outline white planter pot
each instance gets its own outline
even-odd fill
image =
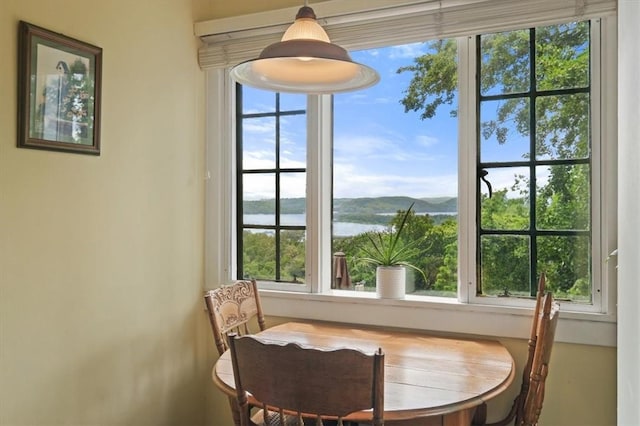
[[[376,292],[378,298],[391,299],[401,299],[405,297],[406,275],[406,271],[404,266],[378,266],[376,272]]]

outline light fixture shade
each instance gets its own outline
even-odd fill
[[[374,85],[379,81],[379,75],[371,68],[353,61],[346,50],[339,46],[331,43],[325,31],[317,22],[313,10],[306,6],[300,9],[293,24],[287,29],[281,41],[268,46],[262,51],[258,58],[241,63],[232,68],[231,77],[239,83],[259,88],[281,92],[319,94],[338,93],[361,89]]]

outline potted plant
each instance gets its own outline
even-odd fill
[[[414,204],[413,202],[404,213],[398,226],[388,231],[367,234],[370,244],[361,248],[361,255],[359,261],[376,266],[376,292],[379,298],[391,298],[395,299],[404,298],[406,281],[406,267],[418,271],[426,279],[424,272],[409,261],[419,253],[417,246],[422,240],[418,239],[408,242],[402,239],[404,229]]]

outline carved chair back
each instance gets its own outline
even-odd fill
[[[227,347],[226,336],[228,332],[233,331],[240,335],[252,333],[251,328],[257,326],[261,332],[266,328],[264,317],[255,280],[249,281],[240,281],[206,292],[204,297],[216,347],[220,355],[226,351]]]
[[[375,426],[383,426],[384,355],[380,349],[371,355],[355,349],[325,350],[300,346],[295,343],[284,344],[263,340],[258,336],[238,336],[231,333],[228,338],[233,365],[240,414],[241,426],[252,426],[248,405],[248,392],[252,397],[252,403],[263,408],[262,418],[272,417],[268,425],[286,425],[293,416],[298,425],[309,424],[302,421],[312,419],[314,425],[322,425],[324,420],[335,421],[341,426],[343,417],[357,411],[372,409],[370,422]]]

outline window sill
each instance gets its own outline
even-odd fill
[[[287,292],[274,290],[259,290],[264,310],[269,315],[287,317],[395,327],[451,333],[473,334],[486,336],[528,339],[531,325],[531,309],[500,306],[493,306],[461,303],[455,299],[406,295],[405,300],[377,299],[375,293],[334,290],[320,294]],[[587,313],[565,312],[561,312],[555,341],[567,343],[616,347],[616,321],[611,315]]]

